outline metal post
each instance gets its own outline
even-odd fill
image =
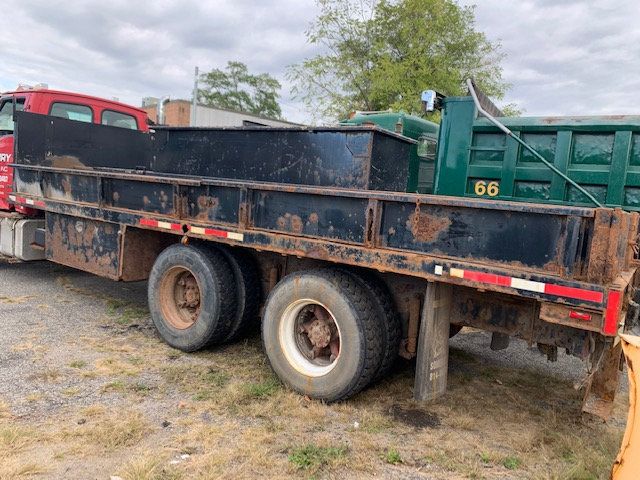
[[[192,96],[191,114],[190,117],[191,126],[193,127],[197,126],[197,113],[198,91],[199,67],[197,66],[195,67],[194,82],[194,86]]]
[[[450,285],[436,282],[428,282],[423,306],[419,337],[415,379],[414,398],[419,401],[431,401],[437,399],[445,393],[447,384],[449,334],[450,324],[449,320],[452,300],[452,289]]]

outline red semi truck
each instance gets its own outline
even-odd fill
[[[119,102],[81,94],[47,89],[41,85],[34,88],[20,87],[14,91],[0,94],[0,253],[24,260],[44,259],[44,253],[42,249],[32,247],[37,229],[43,227],[44,220],[41,212],[27,206],[15,205],[9,201],[13,180],[13,168],[9,165],[13,162],[14,140],[14,128],[13,117],[14,111],[23,111],[89,123],[100,124],[148,132],[148,118],[145,111]]]

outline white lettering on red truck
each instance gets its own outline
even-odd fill
[[[11,161],[12,154],[2,153],[0,153],[0,162],[10,163]]]

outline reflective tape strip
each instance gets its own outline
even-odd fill
[[[45,201],[31,199],[29,198],[21,197],[13,195],[9,195],[9,200],[14,203],[18,203],[26,205],[40,207],[44,208],[46,205]]]
[[[142,218],[139,222],[140,225],[152,227],[157,227],[158,225],[158,221],[156,220]]]
[[[231,239],[231,240],[242,241],[244,240],[244,235],[240,233],[225,231],[221,230],[202,227],[191,226],[190,231],[195,234],[208,236],[212,236]]]
[[[562,286],[507,276],[488,273],[478,271],[466,270],[455,268],[450,268],[448,274],[452,277],[459,278],[476,282],[508,287],[516,289],[581,300],[597,303],[603,303],[604,297],[602,292],[572,287]],[[436,265],[434,272],[438,275],[442,275],[444,270],[442,266]]]
[[[618,328],[618,320],[619,320],[622,292],[618,291],[609,291],[603,329],[603,333],[607,335],[616,335]]]
[[[202,227],[179,224],[143,218],[139,222],[140,225],[156,228],[167,229],[177,231],[183,231],[186,227],[186,230],[194,234],[207,236],[211,236],[233,240],[242,242],[244,239],[243,233],[231,232],[217,229]]]
[[[173,223],[161,221],[150,219],[146,219],[142,218],[144,219],[140,219],[139,224],[142,225],[151,227],[171,230],[182,231],[183,229],[182,225],[180,224]]]
[[[545,284],[545,289],[544,293],[554,295],[588,301],[593,302],[602,303],[604,300],[604,296],[602,292],[583,289],[573,287],[569,287],[551,284]]]

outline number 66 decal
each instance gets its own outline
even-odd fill
[[[499,183],[496,181],[492,181],[488,183],[484,181],[476,181],[474,185],[474,193],[479,196],[484,196],[486,195],[490,197],[494,197],[499,195]]]

